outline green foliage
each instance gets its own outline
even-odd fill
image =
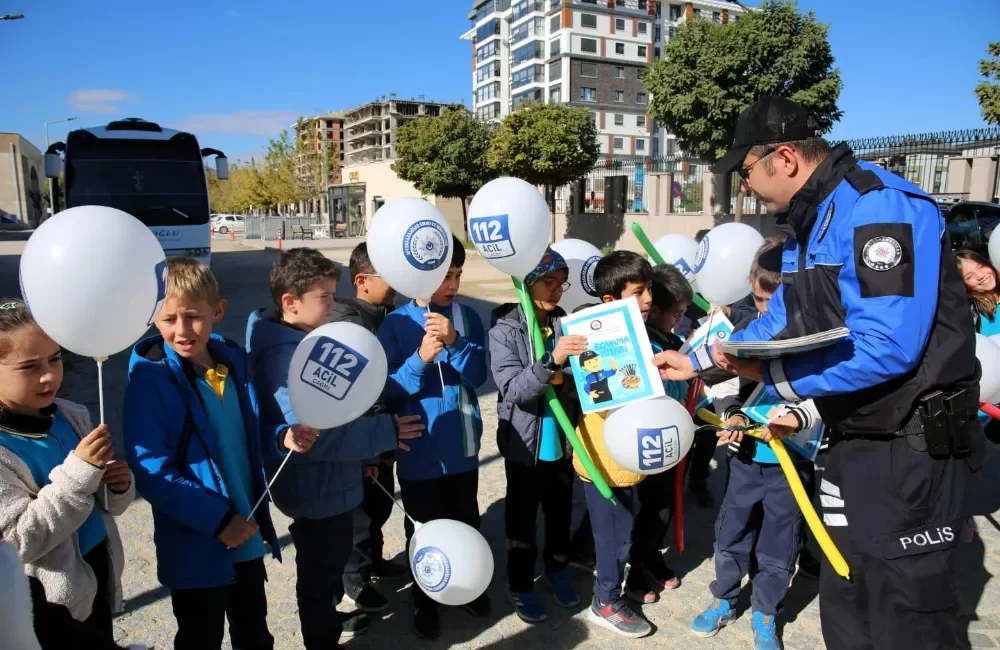
[[[722,25],[700,18],[681,27],[665,48],[666,59],[655,61],[644,76],[644,87],[651,97],[650,112],[654,119],[680,139],[682,147],[696,156],[711,160],[721,157],[732,140],[732,131],[740,112],[761,97],[775,95],[790,97],[800,103],[815,116],[825,132],[843,115],[836,105],[842,85],[827,38],[828,27],[816,21],[814,13],[799,14],[796,3],[785,0],[766,0],[759,10],[742,13],[739,21]]]
[[[309,172],[308,176],[298,178],[303,193],[309,198],[317,198],[323,195],[328,185],[336,184],[340,167],[339,158],[339,152],[331,142],[325,142],[325,148],[322,138],[326,138],[326,130],[321,128],[319,132],[321,140],[319,152],[314,150],[312,142],[312,134],[316,133],[318,118],[308,119],[301,117],[296,121],[295,160],[304,161],[308,166]],[[309,137],[302,137],[304,131]],[[324,168],[327,172],[324,180]]]
[[[486,156],[491,134],[490,126],[474,117],[467,109],[445,110],[440,118],[422,117],[403,124],[396,132],[396,149],[398,158],[391,166],[399,178],[411,182],[423,194],[464,200],[472,196],[485,183],[497,174],[487,165]]]
[[[979,63],[979,71],[986,80],[977,84],[974,91],[979,101],[982,115],[985,121],[990,124],[1000,124],[1000,41],[988,43],[987,52],[990,58],[982,59]]]
[[[679,201],[679,209],[684,212],[700,212],[703,208],[703,181],[697,181],[684,184]]]
[[[534,185],[562,185],[579,179],[592,169],[599,155],[596,128],[587,109],[560,104],[527,103],[505,117],[492,139],[487,156],[489,164],[502,175],[518,177]]]

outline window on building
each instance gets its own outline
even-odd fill
[[[524,62],[534,58],[544,58],[544,43],[541,41],[534,41],[521,46],[513,50],[512,57],[512,65],[516,66]]]
[[[644,79],[645,73],[646,72],[645,68],[641,68],[637,69],[637,79],[642,80]]]
[[[560,41],[561,40],[558,39],[551,41],[549,45],[550,49],[550,53],[549,54],[550,58],[560,55],[561,52]]]
[[[581,19],[581,27],[588,28],[596,29],[597,25],[597,17],[596,15],[584,13],[580,15]]]
[[[638,46],[637,51],[639,57],[646,57],[647,53],[647,46],[641,45],[642,46]]]
[[[676,142],[673,138],[666,140],[666,155],[673,155],[676,151]]]
[[[671,4],[669,8],[669,21],[675,21],[680,20],[683,14],[683,6],[676,4]]]
[[[713,12],[712,15],[712,20],[717,23],[721,22],[721,16],[720,12]]]
[[[625,69],[622,67],[616,66],[614,69],[614,77],[617,78],[624,78]]]
[[[529,101],[540,102],[544,101],[544,91],[539,88],[534,89],[530,89],[521,93],[517,94],[512,97],[512,106],[515,108],[524,103]]]
[[[619,103],[624,102],[624,91],[619,90],[615,90],[613,94],[614,101]]]
[[[659,23],[654,25],[654,42],[660,42],[662,37],[661,27]]]
[[[500,23],[499,19],[495,18],[477,28],[476,35],[476,41],[481,42],[495,35],[500,35]]]
[[[658,60],[661,56],[661,49],[659,46],[655,46],[657,47],[654,47],[654,58]]]
[[[637,152],[641,151],[645,152],[645,140],[638,137],[635,141],[635,149]]]
[[[583,38],[580,41],[581,52],[588,53],[597,53],[597,39]]]
[[[582,2],[580,3],[589,4],[597,4],[597,0],[579,0]]]
[[[625,18],[615,18],[615,26],[617,31],[625,31]]]
[[[589,115],[590,119],[594,125],[598,124],[599,120],[597,112],[590,112]]]
[[[499,40],[492,40],[485,45],[477,48],[476,54],[477,62],[481,62],[493,56],[499,55],[500,49],[500,44]]]
[[[646,104],[646,101],[647,97],[645,92],[638,92],[636,96],[636,103],[642,105]]]
[[[640,128],[644,128],[646,125],[646,118],[644,115],[640,115],[636,117],[636,126]]]
[[[625,47],[624,43],[617,43],[616,42],[615,47],[616,54],[625,54]]]
[[[624,148],[624,142],[622,137],[614,137],[613,140],[613,148],[616,150],[620,150]]]
[[[560,16],[561,15],[557,14],[550,19],[550,34],[560,30],[561,26]]]
[[[580,100],[587,102],[596,102],[596,88],[580,87]]]
[[[615,114],[614,117],[614,124],[617,126],[623,126],[624,122],[624,116],[621,114]]]
[[[639,22],[637,25],[637,30],[638,34],[648,34],[648,23],[643,22]]]
[[[701,17],[703,11],[699,8],[694,8],[693,11],[693,16],[697,17]]]
[[[562,60],[552,61],[554,62],[549,63],[548,70],[548,78],[549,82],[561,79],[562,65]]]
[[[557,85],[550,88],[549,91],[549,103],[561,103],[562,99],[561,94],[562,87]]]
[[[598,71],[596,63],[582,61],[580,64],[580,73],[582,77],[595,78],[598,76]]]

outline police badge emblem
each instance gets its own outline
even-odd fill
[[[902,257],[902,247],[896,239],[886,236],[873,237],[863,246],[862,259],[866,266],[875,271],[885,271],[890,270],[898,265]]]
[[[413,573],[416,580],[424,591],[434,593],[442,590],[450,583],[451,573],[451,564],[446,554],[438,548],[431,546],[420,548],[413,556]]]
[[[408,263],[415,268],[422,271],[430,271],[439,267],[449,255],[450,241],[447,234],[439,224],[431,220],[420,220],[408,227],[403,237],[403,254]]]

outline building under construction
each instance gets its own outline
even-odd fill
[[[380,97],[376,100],[350,110],[343,112],[344,148],[344,167],[350,167],[358,165],[394,160],[396,158],[395,137],[396,129],[402,124],[413,119],[426,116],[439,117],[446,108],[463,108],[462,104],[449,104],[425,101],[422,94],[415,99],[398,99],[393,95]]]

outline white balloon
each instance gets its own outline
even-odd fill
[[[543,256],[550,239],[551,214],[547,203],[536,187],[518,178],[502,177],[488,182],[474,196],[469,207],[468,216],[470,239],[487,262],[505,274],[521,279],[534,269]]]
[[[661,237],[654,243],[654,247],[666,263],[675,266],[695,289],[696,279],[694,271],[699,245],[693,238],[679,234],[670,233]]]
[[[990,260],[994,267],[1000,267],[1000,236],[996,235],[998,229],[994,229],[991,233],[988,242],[988,252]]]
[[[749,272],[757,251],[764,243],[764,239],[758,231],[745,224],[732,222],[719,225],[711,230],[700,242],[694,268],[699,293],[710,303],[722,306],[731,304],[750,294]]]
[[[373,216],[367,232],[367,248],[370,260],[378,273],[398,293],[412,298],[427,299],[438,289],[447,274],[451,262],[453,239],[449,224],[438,209],[423,199],[412,197],[404,197],[387,201]]]
[[[604,428],[604,441],[612,459],[626,470],[645,475],[662,473],[674,467],[689,451],[693,443],[695,427],[691,416],[681,404],[670,397],[663,396],[626,405],[613,411],[607,418]]]
[[[980,363],[982,373],[980,381],[980,402],[994,404],[1000,401],[1000,348],[994,340],[977,333],[976,338],[976,356]]]
[[[569,268],[568,280],[570,284],[569,289],[563,293],[559,306],[569,314],[580,305],[600,302],[593,281],[595,267],[602,257],[600,250],[594,245],[579,239],[564,239],[551,245],[552,249],[560,254],[566,261]]]
[[[354,323],[337,322],[324,325],[312,331],[297,345],[289,367],[288,384],[289,395],[293,411],[300,421],[307,426],[322,429],[346,424],[368,411],[382,392],[387,376],[387,360],[383,349],[374,335],[366,329]]]
[[[42,223],[27,242],[20,261],[21,292],[39,326],[59,345],[79,355],[102,359],[130,347],[147,331],[158,313],[165,297],[167,273],[164,251],[149,227],[125,212],[105,206],[81,206],[64,210]]]
[[[416,583],[428,597],[444,605],[459,606],[472,602],[486,591],[493,576],[494,562],[490,547],[479,531],[462,522],[446,519],[438,519],[422,524],[418,524],[409,544],[409,560]]]

